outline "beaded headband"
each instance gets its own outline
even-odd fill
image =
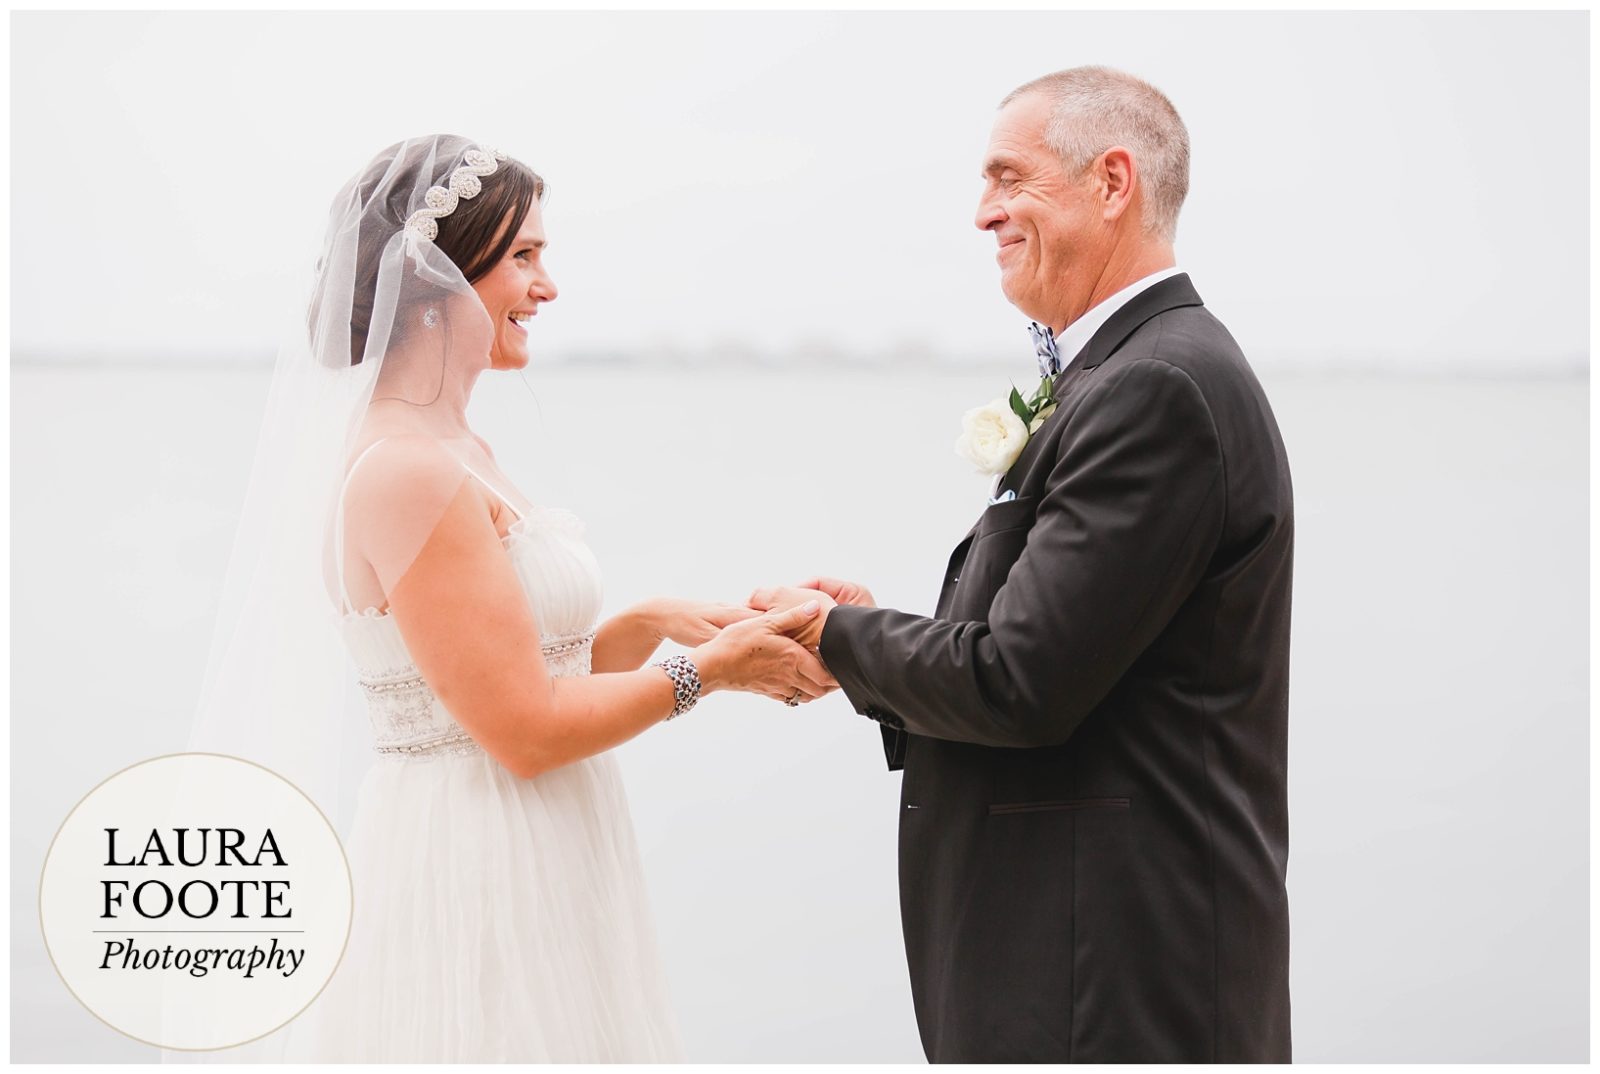
[[[425,207],[414,212],[405,223],[405,231],[420,238],[434,241],[438,233],[437,220],[451,214],[457,207],[461,199],[472,199],[482,191],[481,177],[493,174],[506,156],[504,152],[480,145],[463,153],[463,163],[451,173],[447,186],[432,186],[424,194]]]

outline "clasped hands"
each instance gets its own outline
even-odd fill
[[[663,636],[679,643],[694,646],[707,666],[700,667],[703,680],[709,675],[718,686],[758,693],[792,704],[809,702],[834,691],[839,685],[820,660],[817,650],[829,612],[840,603],[874,607],[873,597],[865,587],[833,578],[813,577],[792,586],[762,587],[752,593],[746,606],[671,602],[676,606],[665,610]]]

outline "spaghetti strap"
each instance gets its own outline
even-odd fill
[[[507,508],[511,510],[519,521],[524,515],[512,502],[509,498],[502,493],[491,483],[463,462],[463,467],[467,472],[504,503]]]
[[[334,543],[333,553],[339,593],[341,613],[353,612],[354,608],[349,598],[345,583],[344,510],[344,499],[352,476],[363,460],[380,444],[389,438],[379,438],[360,453],[347,471],[340,488],[336,505]]]

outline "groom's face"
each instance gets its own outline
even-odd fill
[[[984,189],[975,222],[980,229],[995,233],[1002,288],[1008,300],[1031,318],[1058,331],[1082,314],[1098,271],[1097,258],[1103,261],[1103,229],[1084,180],[1069,174],[1058,156],[1045,142],[1044,133],[1050,110],[1049,102],[1038,94],[1028,94],[1008,104],[997,117],[983,164]]]

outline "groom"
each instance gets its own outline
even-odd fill
[[[1057,339],[1038,331],[1041,365],[1055,376],[1040,404],[1055,404],[998,483],[995,497],[953,552],[933,618],[876,608],[865,588],[825,578],[802,584],[827,594],[806,635],[859,712],[881,723],[890,768],[904,768],[899,861],[903,925],[918,1026],[931,1061],[1289,1062],[1286,752],[1293,513],[1289,465],[1269,403],[1236,343],[1174,264],[1172,241],[1188,178],[1188,133],[1166,96],[1139,79],[1103,68],[1075,68],[1029,82],[1003,100],[988,147],[977,226],[996,235],[1003,293]],[[817,593],[773,588],[753,595],[755,607],[790,606]]]

